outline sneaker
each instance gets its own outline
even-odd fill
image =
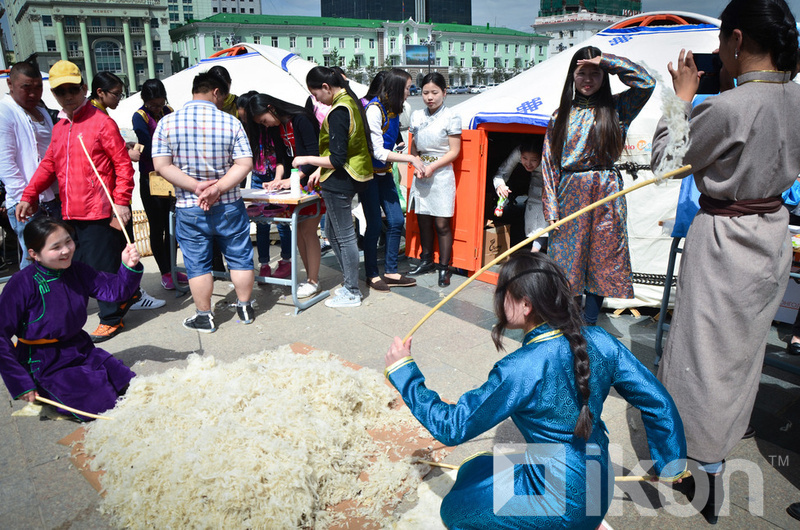
[[[297,298],[307,298],[313,296],[319,292],[320,288],[318,283],[314,283],[309,281],[310,282],[304,282],[299,285],[297,289]]]
[[[266,277],[271,277],[272,275],[272,271],[270,265],[267,263],[263,264],[262,264],[259,270],[259,276]]]
[[[161,286],[166,290],[175,290],[175,286],[172,277],[171,273],[167,273],[161,276]]]
[[[240,320],[243,324],[251,324],[254,320],[254,309],[251,302],[245,305],[237,305],[236,307],[238,316]]]
[[[131,311],[137,310],[154,309],[162,307],[165,305],[165,301],[153,297],[148,294],[142,289],[140,289],[141,295],[140,299],[134,304],[130,308]]]
[[[121,331],[124,326],[121,321],[118,325],[109,325],[101,324],[94,330],[90,336],[93,343],[99,343],[104,342],[112,338]]]
[[[211,333],[215,332],[217,328],[215,327],[213,314],[200,314],[198,313],[193,316],[188,318],[183,321],[183,326],[188,329],[204,333]]]
[[[336,296],[325,301],[325,305],[332,308],[347,307],[357,307],[361,305],[361,296],[352,293],[344,287],[344,292],[337,293]]]
[[[189,282],[188,276],[184,273],[181,272],[177,273],[178,283],[184,285],[188,284]]]
[[[286,279],[291,277],[291,270],[292,264],[291,260],[285,260],[281,259],[279,262],[277,267],[272,276],[276,278]]]
[[[320,249],[323,254],[331,250],[332,248],[330,243],[328,239],[324,239],[320,241]]]

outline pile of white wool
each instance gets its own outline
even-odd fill
[[[100,507],[122,528],[280,528],[305,527],[324,528],[344,516],[328,509],[349,498],[357,502],[357,515],[381,520],[384,506],[395,506],[400,500],[399,492],[416,486],[420,479],[409,458],[393,463],[366,430],[416,424],[406,407],[389,408],[397,394],[385,384],[382,375],[370,369],[352,370],[333,355],[318,351],[300,356],[287,346],[224,364],[209,356],[190,355],[186,369],[171,369],[161,374],[134,378],[125,397],[108,413],[115,421],[96,421],[87,428],[84,445],[93,470],[105,470],[100,481],[106,493]],[[368,484],[358,478],[364,471],[370,476]]]

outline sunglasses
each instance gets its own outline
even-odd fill
[[[73,85],[68,88],[64,87],[60,87],[53,89],[54,95],[58,97],[63,97],[68,94],[71,95],[76,95],[80,93],[83,87],[79,85]]]

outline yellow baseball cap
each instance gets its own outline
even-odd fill
[[[82,84],[82,76],[80,70],[77,65],[69,61],[64,60],[60,60],[51,67],[49,74],[49,83],[51,88],[55,88],[63,84],[70,83],[80,85]]]

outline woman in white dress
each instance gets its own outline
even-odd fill
[[[427,109],[415,111],[411,117],[409,129],[413,136],[413,142],[410,148],[411,155],[419,156],[425,164],[424,173],[416,172],[411,189],[410,208],[416,213],[420,230],[422,251],[419,265],[408,275],[420,275],[438,268],[439,272],[438,286],[443,287],[450,285],[450,264],[452,256],[453,236],[451,221],[454,211],[456,188],[452,163],[459,154],[461,146],[461,118],[444,105],[446,82],[441,74],[434,72],[424,76],[422,83],[422,97]],[[434,233],[438,236],[439,252],[438,267],[434,262]]]

